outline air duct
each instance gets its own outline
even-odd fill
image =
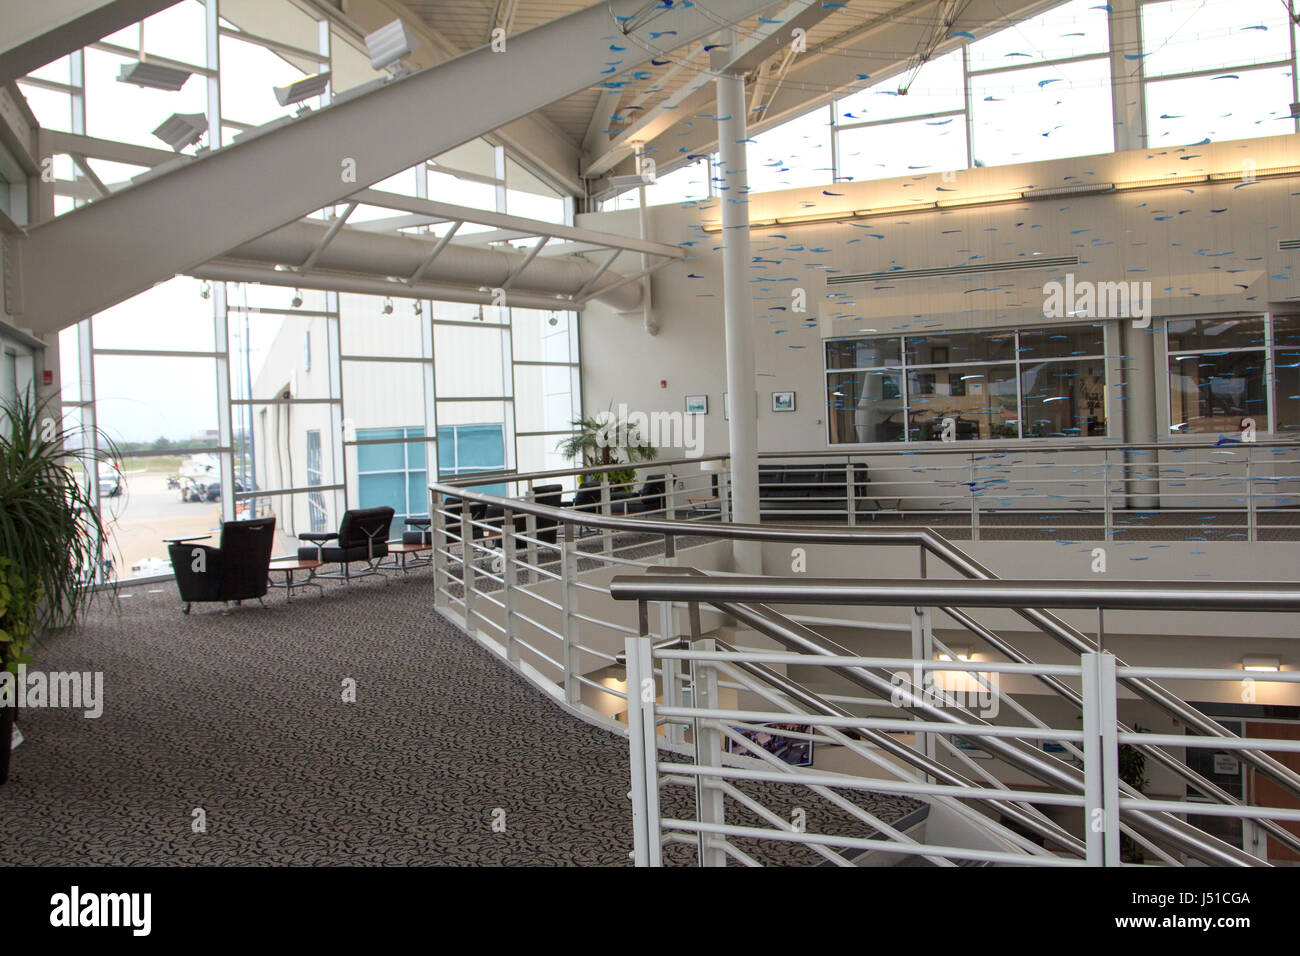
[[[316,257],[311,272],[302,276],[286,269],[307,261],[324,242],[330,223],[299,221],[242,245],[190,272],[193,276],[211,278],[232,274],[237,265],[247,276],[249,265],[279,266],[295,286],[312,287],[316,270],[363,276],[384,283],[388,294],[420,295],[420,285],[454,286],[474,295],[465,301],[478,301],[481,290],[503,289],[526,258],[526,252],[449,243],[420,273],[419,278],[410,288],[392,279],[409,279],[425,260],[436,240],[407,236],[385,235],[347,228],[341,229]],[[537,257],[510,283],[506,298],[509,304],[511,291],[521,298],[549,298],[552,308],[561,306],[554,297],[573,295],[597,273],[599,266],[576,255],[563,257]],[[624,277],[608,271],[598,279],[590,294],[618,311],[632,311],[640,307],[642,292],[640,283],[622,283]]]

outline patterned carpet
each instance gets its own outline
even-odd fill
[[[405,578],[371,577],[347,587],[330,583],[323,598],[306,591],[290,606],[274,591],[263,608],[255,604],[222,613],[219,605],[199,606],[183,617],[172,584],[124,586],[117,610],[101,603],[80,630],[48,636],[36,653],[41,670],[103,670],[106,712],[96,720],[68,710],[25,710],[19,717],[27,741],[14,751],[10,782],[0,789],[0,863],[11,865],[197,864],[206,865],[626,865],[631,844],[627,741],[572,717],[432,611],[430,574],[426,568]],[[917,806],[912,800],[864,795],[860,800],[890,821]],[[778,847],[764,856],[769,863],[816,863],[803,847]],[[690,815],[688,796],[671,787],[665,798],[665,815]],[[846,823],[809,808],[809,830]],[[778,813],[799,801],[775,790],[767,795]],[[692,849],[680,845],[665,854],[670,862],[691,863]],[[356,703],[342,702],[343,680],[356,680]],[[753,824],[753,818],[729,805],[728,820]],[[206,832],[194,832],[195,810],[206,815]]]

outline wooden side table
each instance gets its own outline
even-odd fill
[[[283,588],[286,592],[286,603],[292,603],[292,594],[294,590],[309,586],[316,587],[323,597],[323,586],[314,580],[315,570],[324,563],[313,559],[303,559],[294,557],[272,561],[268,567],[268,586],[276,588]],[[284,583],[275,583],[269,576],[276,572],[284,573]],[[307,579],[297,582],[294,576],[297,571],[308,571]]]
[[[394,563],[389,567],[402,571],[405,575],[409,570],[431,564],[432,556],[422,559],[410,557],[413,555],[432,550],[432,544],[396,542],[388,544],[388,552],[394,556]],[[400,564],[398,560],[400,556]]]

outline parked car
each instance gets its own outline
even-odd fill
[[[99,476],[99,495],[102,497],[115,497],[121,494],[122,489],[122,485],[120,477],[115,475]]]

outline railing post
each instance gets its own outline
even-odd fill
[[[639,604],[640,636],[625,638],[627,705],[631,788],[629,794],[632,803],[634,840],[633,860],[636,866],[660,866],[661,861],[655,705],[652,647],[648,631],[648,608],[642,600]]]
[[[716,778],[696,776],[697,819],[702,823],[720,825],[725,823],[724,794],[718,786]],[[692,665],[693,688],[692,707],[715,710],[719,706],[717,672],[711,661],[693,660]],[[716,728],[705,726],[701,718],[695,718],[693,724],[693,742],[696,766],[719,769],[722,765],[721,734]],[[726,865],[726,854],[715,843],[726,838],[720,834],[701,832],[698,839],[698,858],[700,866],[719,867]],[[709,638],[692,641],[692,650],[714,653],[716,649],[714,639]],[[693,618],[698,614],[698,605],[693,603],[690,612]]]
[[[676,485],[674,473],[670,465],[665,475],[665,495],[666,519],[670,521],[676,520]]]
[[[1104,541],[1109,542],[1113,537],[1113,501],[1110,486],[1110,467],[1109,448],[1103,451],[1103,476],[1104,514]]]
[[[1120,866],[1120,834],[1116,658],[1110,653],[1085,652],[1081,655],[1084,745],[1084,816],[1086,861],[1089,866]]]
[[[720,523],[730,523],[730,478],[729,459],[721,459],[721,470],[717,473],[720,519]]]
[[[601,488],[601,514],[606,517],[610,517],[612,513],[611,502],[610,476],[608,472],[602,475]],[[613,532],[604,528],[601,532],[602,550],[605,555],[612,555]]]
[[[975,456],[972,452],[969,456],[968,473],[969,479],[968,483],[970,491],[970,511],[971,541],[976,542],[980,541],[979,504],[976,492],[976,482],[975,473],[976,469]]]
[[[473,536],[474,530],[470,513],[470,503],[462,498],[460,515],[462,578],[464,605],[465,628],[472,636],[476,630],[473,607],[474,573],[474,557]]]
[[[933,657],[933,643],[932,622],[930,609],[926,607],[913,607],[911,618],[912,657],[916,661],[930,661]],[[928,733],[916,733],[915,738],[915,749],[932,759],[935,757],[936,746],[933,736]],[[927,679],[933,682],[938,678],[934,671],[917,670],[914,675],[920,679],[920,685],[916,689],[918,695],[924,696]]]
[[[430,539],[433,549],[432,553],[434,590],[433,602],[435,607],[443,607],[448,603],[444,590],[447,578],[446,568],[447,564],[446,553],[450,546],[446,531],[446,522],[443,510],[444,506],[442,492],[430,490]]]
[[[567,522],[564,526],[563,548],[561,554],[561,630],[563,646],[562,657],[564,666],[563,683],[566,701],[573,706],[580,702],[582,684],[578,679],[580,656],[578,648],[579,627],[577,618],[579,590],[574,579],[577,575],[579,554],[575,536],[575,526]]]
[[[519,666],[519,651],[517,643],[517,621],[515,615],[515,597],[517,569],[516,558],[516,543],[514,535],[514,517],[512,508],[505,508],[502,529],[502,573],[503,581],[502,594],[505,648],[507,659],[512,666]]]
[[[1248,542],[1253,543],[1257,541],[1257,518],[1255,500],[1253,493],[1253,451],[1250,447],[1246,447],[1245,477],[1246,493],[1247,533]]]
[[[846,504],[848,512],[847,521],[850,527],[856,526],[856,493],[854,465],[851,456],[846,461]]]
[[[525,519],[525,534],[530,539],[525,546],[525,560],[527,567],[525,583],[532,584],[538,579],[535,570],[538,563],[538,546],[534,543],[537,537],[537,517],[529,512]],[[531,503],[535,501],[534,482],[530,479],[527,486],[526,500]]]

